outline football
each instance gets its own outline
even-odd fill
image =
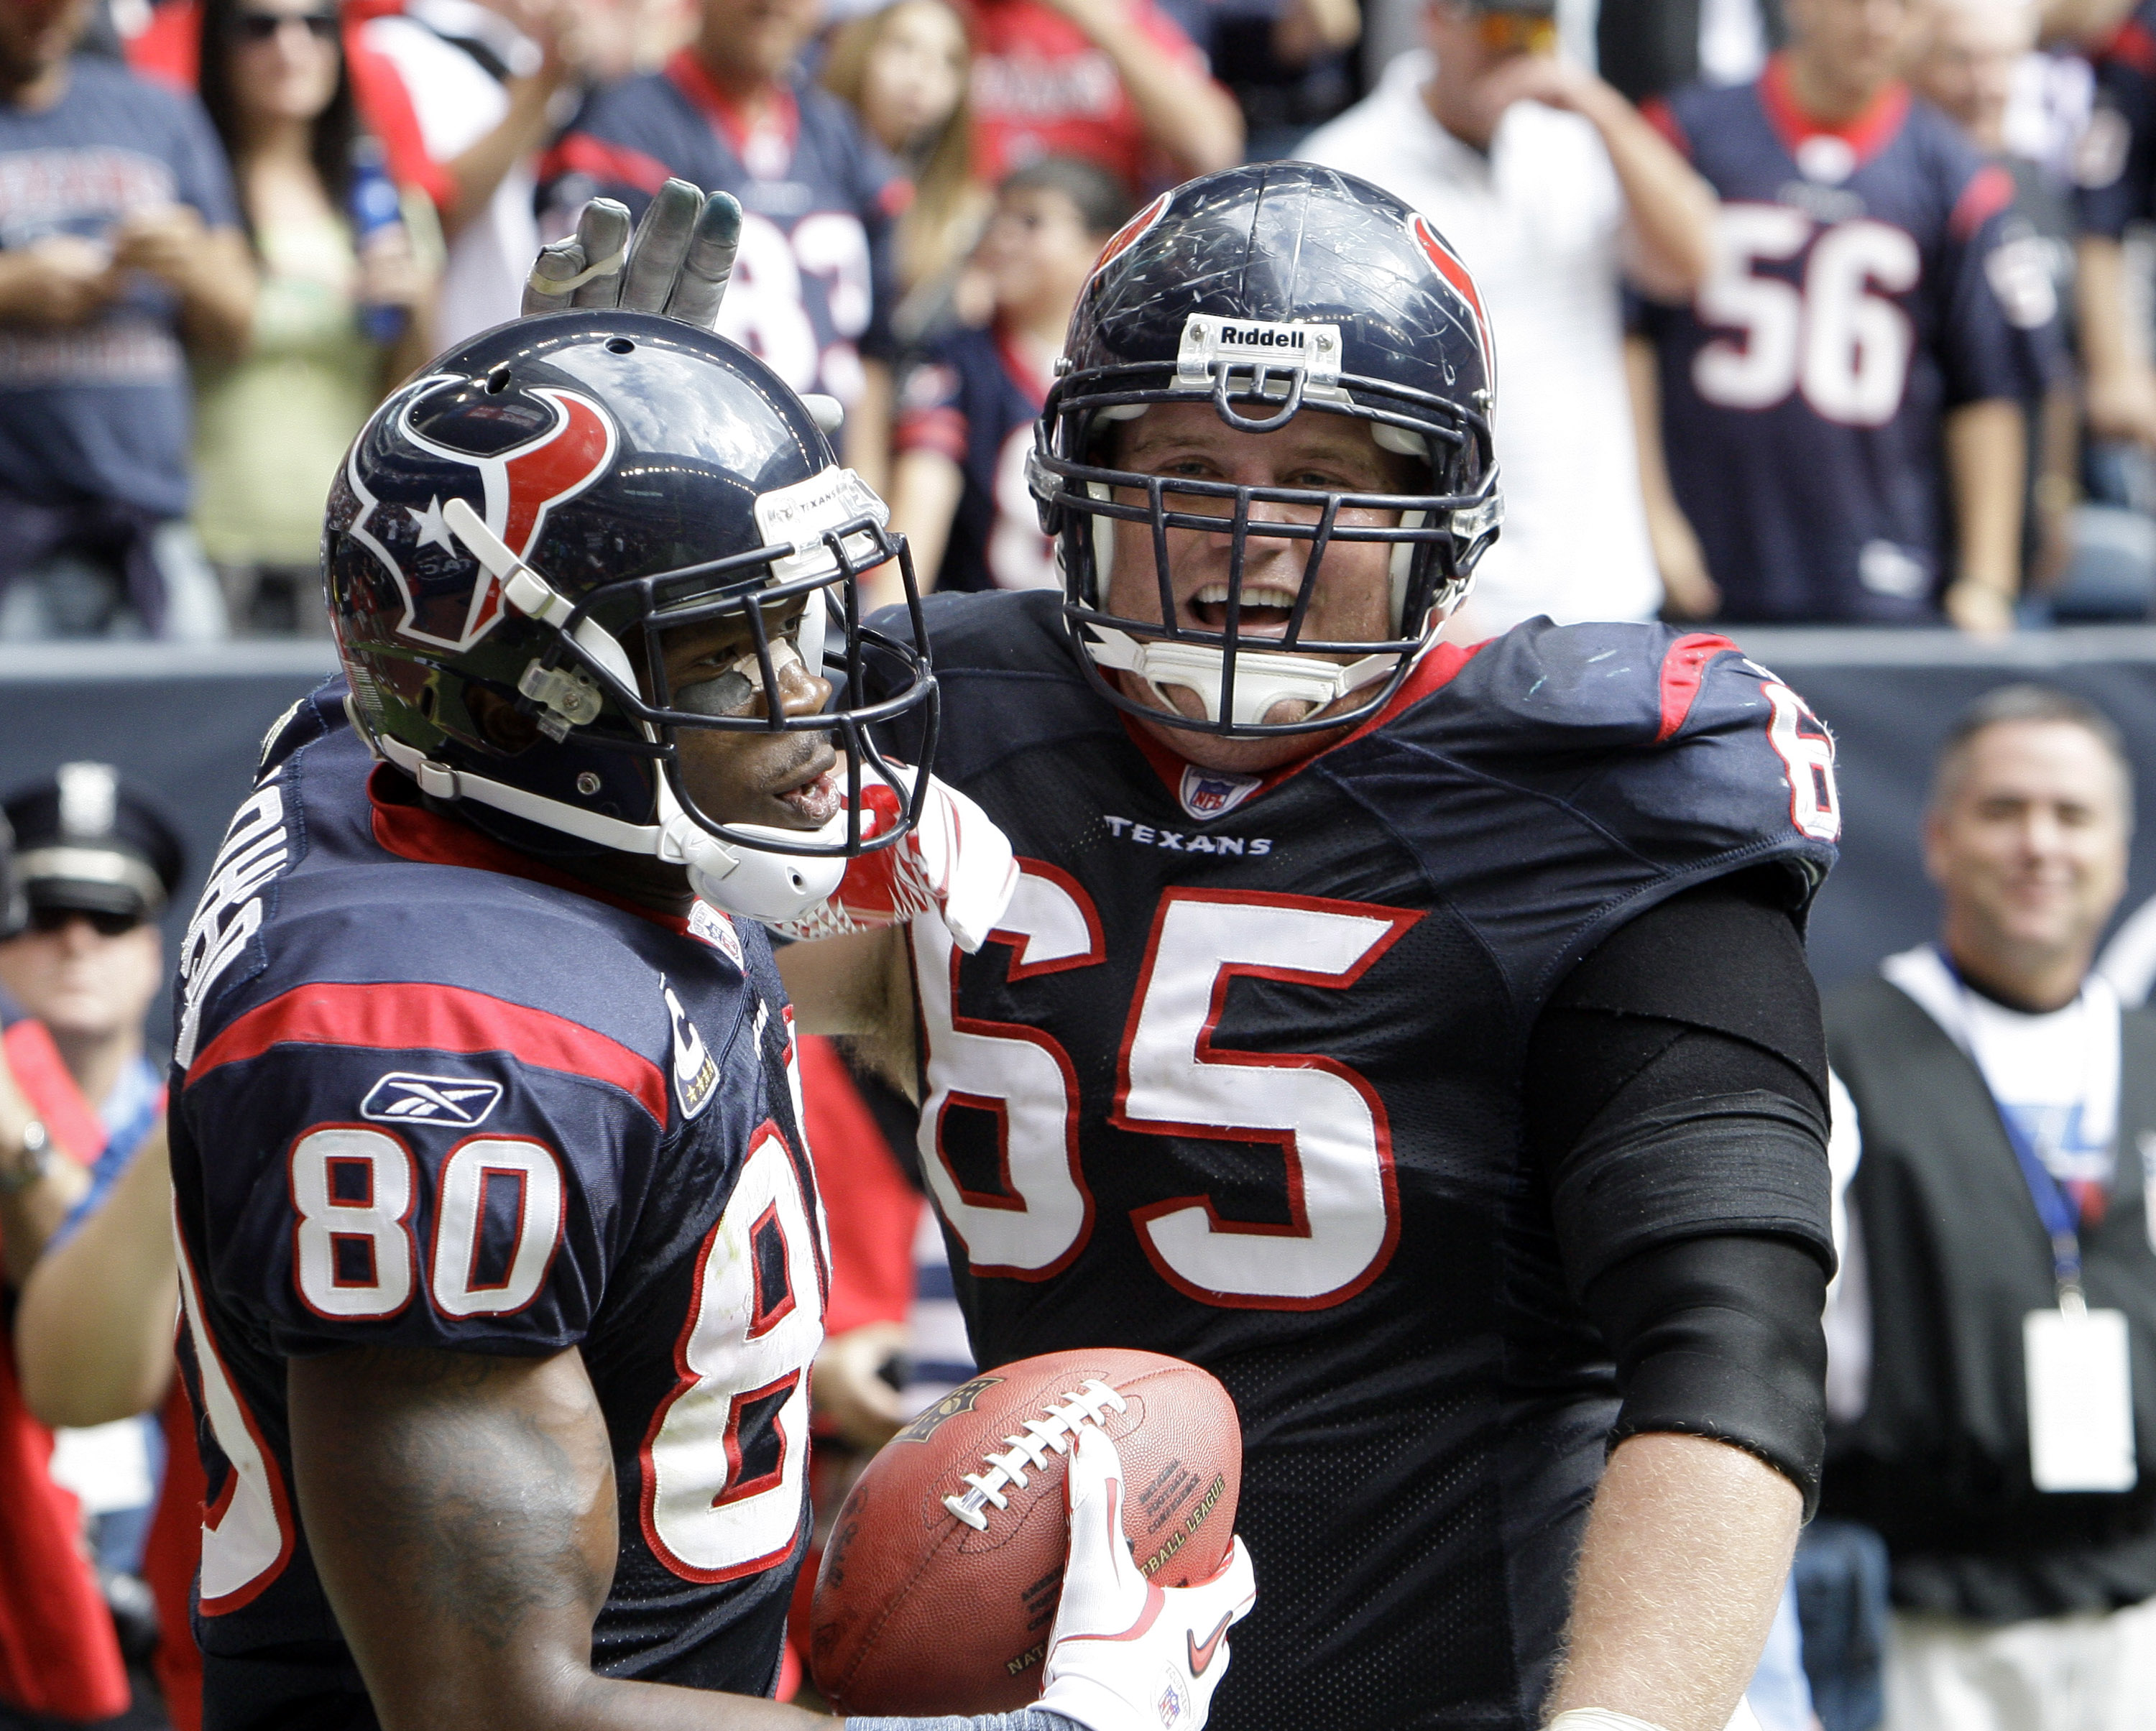
[[[1208,1373],[1179,1360],[1133,1349],[1068,1351],[1019,1360],[976,1376],[922,1412],[875,1456],[842,1507],[824,1553],[813,1601],[810,1665],[818,1688],[841,1713],[915,1715],[1004,1713],[1027,1705],[1041,1693],[1046,1643],[1057,1610],[1069,1538],[1064,1480],[1077,1427],[1096,1424],[1117,1446],[1124,1472],[1123,1526],[1141,1570],[1163,1586],[1185,1585],[1215,1575],[1228,1559],[1238,1498],[1242,1448],[1236,1411],[1224,1387]]]

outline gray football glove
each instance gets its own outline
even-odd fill
[[[632,238],[628,210],[616,200],[595,198],[583,210],[575,235],[541,249],[521,301],[524,315],[558,312],[574,307],[614,307],[663,315],[706,329],[714,328],[738,243],[742,218],[739,202],[723,191],[706,195],[685,180],[669,179],[655,195]]]

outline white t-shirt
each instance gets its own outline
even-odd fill
[[[444,38],[450,34],[482,42],[517,74],[536,69],[539,50],[497,13],[467,0],[408,0],[406,14],[376,18],[364,25],[365,42],[391,61],[407,87],[428,154],[444,165],[479,141],[501,123],[510,110],[508,91],[470,53]],[[449,244],[435,317],[435,341],[444,350],[516,315],[539,241],[534,211],[536,185],[533,161],[521,162],[506,175],[488,205]]]
[[[1471,603],[1476,624],[1493,631],[1543,612],[1560,622],[1649,618],[1662,597],[1647,538],[1622,347],[1620,259],[1625,202],[1599,136],[1584,118],[1523,100],[1506,111],[1487,157],[1443,130],[1420,95],[1435,67],[1430,54],[1416,50],[1394,59],[1374,92],[1305,141],[1303,157],[1373,182],[1429,217],[1473,271],[1491,316],[1496,354],[1495,440],[1507,514],[1501,539],[1480,566]]]
[[[1963,986],[1929,944],[1887,959],[1881,966],[1885,976],[1924,1008],[1976,1063],[2004,1116],[2060,1182],[2109,1184],[2113,1171],[2120,1073],[2119,1002],[2107,982],[2092,974],[2075,1001],[2052,1013],[2026,1014],[2010,1010]]]

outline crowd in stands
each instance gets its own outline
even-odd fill
[[[320,505],[338,457],[373,406],[429,356],[514,315],[532,254],[599,194],[640,207],[670,175],[736,193],[747,215],[721,326],[799,388],[844,405],[844,459],[891,500],[927,573],[948,587],[1055,581],[1024,485],[1024,450],[1088,246],[1163,187],[1239,161],[1302,156],[1380,183],[1429,216],[1481,280],[1501,365],[1497,429],[1508,523],[1454,636],[1472,638],[1530,617],[1950,625],[1976,632],[2148,616],[2156,601],[2156,385],[2146,218],[2156,178],[2156,28],[2124,0],[0,0],[0,642],[116,635],[186,640],[326,632],[316,566]]]

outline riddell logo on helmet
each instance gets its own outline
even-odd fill
[[[593,400],[566,387],[541,387],[529,393],[552,411],[552,424],[526,442],[490,455],[462,450],[421,433],[413,423],[413,410],[437,391],[470,382],[455,374],[441,374],[420,381],[401,402],[382,411],[398,436],[429,456],[475,470],[480,485],[482,520],[517,558],[528,557],[552,510],[584,492],[610,472],[619,446],[619,433],[610,417]],[[502,582],[483,567],[464,617],[453,632],[419,617],[419,604],[401,561],[370,527],[382,505],[359,479],[357,442],[347,460],[347,480],[363,505],[349,531],[387,567],[404,602],[398,631],[403,637],[454,651],[466,650],[497,625],[503,613]],[[414,533],[406,555],[414,558],[430,543],[470,556],[449,532],[443,517],[444,499],[434,494],[424,508],[404,503],[387,509],[404,513]]]
[[[1304,350],[1308,345],[1307,333],[1301,328],[1276,325],[1238,325],[1224,321],[1218,328],[1217,341],[1220,346],[1229,346]]]

